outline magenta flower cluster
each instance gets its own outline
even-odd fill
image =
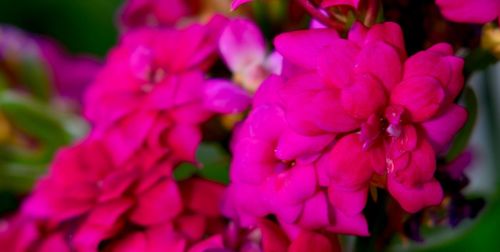
[[[362,235],[369,235],[367,224],[362,214],[370,187],[385,187],[407,212],[416,212],[425,207],[439,204],[443,198],[443,191],[434,177],[436,166],[436,155],[446,149],[453,137],[466,121],[467,113],[463,108],[453,103],[463,86],[462,68],[464,63],[460,58],[453,56],[451,47],[446,44],[439,44],[407,58],[400,27],[393,23],[382,23],[369,29],[356,24],[349,33],[348,39],[340,38],[335,30],[321,29],[286,33],[276,37],[275,46],[284,58],[283,74],[269,78],[256,93],[250,115],[236,133],[233,144],[232,182],[230,186],[225,211],[231,216],[250,226],[260,217],[272,214],[291,232],[302,229],[324,229],[332,232]]]
[[[463,60],[455,56],[449,44],[441,43],[408,57],[401,28],[389,21],[368,27],[356,22],[344,37],[334,29],[324,28],[296,31],[279,34],[274,41],[275,52],[267,52],[264,38],[255,24],[245,19],[230,20],[217,14],[204,24],[195,23],[179,28],[175,24],[190,11],[182,1],[136,1],[125,6],[122,22],[125,28],[118,46],[112,49],[93,84],[86,92],[84,114],[92,125],[91,133],[76,144],[60,150],[46,175],[40,179],[18,214],[0,224],[0,247],[7,251],[339,251],[338,234],[370,235],[368,224],[363,213],[371,190],[385,189],[405,212],[414,213],[442,202],[444,195],[442,187],[435,177],[437,156],[446,152],[453,138],[467,121],[467,111],[455,102],[464,85]],[[231,144],[232,157],[229,186],[198,177],[177,181],[172,174],[182,162],[196,163],[195,153],[202,140],[201,125],[212,117],[249,111],[245,119],[235,127]],[[233,80],[214,78],[207,74],[219,56],[233,75]],[[324,8],[342,4],[358,7],[359,1],[321,1]],[[234,1],[235,7],[247,1]],[[444,7],[446,1],[437,1]]]

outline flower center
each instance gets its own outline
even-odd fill
[[[403,131],[403,126],[404,108],[400,106],[396,105],[392,105],[387,107],[383,115],[379,114],[374,114],[370,116],[366,122],[362,124],[361,129],[361,139],[363,143],[363,149],[366,150],[370,149],[374,144],[388,137],[391,138],[398,138],[402,135]]]

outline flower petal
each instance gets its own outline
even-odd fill
[[[354,117],[362,119],[367,119],[370,115],[381,112],[381,111],[385,106],[388,101],[384,86],[375,78],[370,75],[366,74],[356,76],[356,80],[352,86],[342,89],[341,97],[342,103],[342,107]]]
[[[292,242],[288,250],[290,252],[314,251],[317,252],[340,252],[341,250],[338,242],[333,242],[325,236],[321,234],[309,231],[302,230],[296,238]]]
[[[180,193],[174,181],[167,180],[162,182],[146,191],[137,197],[138,201],[136,206],[130,214],[130,219],[135,223],[142,225],[150,225],[159,224],[173,218],[181,212],[182,208],[182,201]]]
[[[417,187],[407,186],[399,182],[397,178],[393,175],[389,174],[387,183],[388,189],[391,194],[399,203],[403,209],[411,213],[419,212],[424,207],[432,206],[440,204],[443,198],[443,191],[438,181],[433,179],[428,182],[424,183]]]
[[[343,188],[346,190],[358,190],[365,187],[373,174],[373,170],[371,166],[371,157],[363,150],[359,135],[357,134],[350,134],[340,139],[335,145],[332,150],[327,153],[318,161],[318,165],[328,167],[328,174],[330,178],[330,183]]]
[[[263,63],[265,59],[266,54],[265,41],[258,27],[252,22],[246,19],[236,19],[232,21],[231,20],[222,33],[219,42],[219,49],[226,63],[233,73],[240,73],[250,67],[254,67]]]
[[[324,81],[333,87],[343,88],[352,85],[353,79],[352,69],[354,66],[356,58],[360,51],[359,47],[353,42],[346,40],[336,39],[331,42],[328,47],[323,50],[323,53],[319,55],[318,64],[318,73]]]
[[[393,104],[397,104],[403,106],[409,113],[410,119],[414,122],[419,122],[427,120],[433,117],[438,112],[442,105],[445,98],[445,93],[439,82],[436,79],[428,77],[416,77],[414,78],[408,79],[395,87],[391,95],[391,100]]]
[[[339,38],[338,33],[332,29],[312,29],[314,30],[297,31],[285,33],[277,36],[274,41],[275,46],[278,52],[287,60],[299,66],[310,69],[314,69],[316,66],[318,57],[323,53],[323,49]]]
[[[401,81],[403,67],[400,55],[397,49],[391,45],[375,39],[373,42],[367,43],[362,48],[362,50],[359,54],[356,63],[355,73],[367,73],[372,75],[380,80],[387,90],[390,90]]]
[[[325,88],[316,75],[309,74],[295,77],[291,79],[284,85],[283,94],[283,99],[285,102],[286,118],[291,127],[302,134],[311,135],[330,133],[344,132],[353,130],[359,127],[360,122],[344,111],[341,105],[340,94],[337,90],[329,88]]]
[[[467,119],[467,111],[463,108],[457,105],[452,104],[438,116],[421,124],[429,141],[432,145],[437,154],[446,150],[453,138],[462,127],[464,126]]]
[[[208,109],[218,113],[231,113],[242,112],[249,106],[251,102],[251,98],[249,94],[245,91],[237,86],[233,83],[229,81],[212,79],[212,80],[207,81],[204,90],[204,104]]]

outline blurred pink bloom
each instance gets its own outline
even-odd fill
[[[134,28],[146,26],[172,26],[180,19],[189,14],[190,9],[186,0],[129,0],[125,4],[122,8],[120,19],[121,23],[126,27],[130,28]]]
[[[45,221],[41,221],[22,214],[18,214],[8,219],[0,219],[0,246],[4,251],[17,252],[33,251],[44,252],[58,251],[65,252],[71,251],[70,246],[67,242],[65,236],[66,231],[64,228],[60,228]]]
[[[251,92],[255,92],[259,86],[271,73],[278,74],[281,72],[281,57],[277,52],[267,56],[265,40],[257,25],[251,21],[246,19],[236,19],[229,22],[224,30],[219,41],[219,49],[226,64],[232,72],[235,80],[241,83],[243,87]]]
[[[204,247],[223,247],[224,221],[219,209],[224,189],[224,185],[197,178],[189,179],[178,184],[171,178],[172,164],[163,156],[150,160],[157,155],[148,151],[123,166],[117,166],[110,158],[108,149],[97,140],[87,140],[77,145],[61,150],[54,161],[48,175],[40,180],[33,193],[23,205],[22,213],[27,220],[21,219],[22,223],[14,226],[9,222],[5,232],[0,232],[0,244],[6,244],[7,248],[18,245],[22,251],[23,246],[31,246],[37,241],[49,242],[52,238],[65,237],[55,245],[65,245],[69,251],[96,251],[105,244],[105,251],[142,251],[204,251],[193,249]],[[50,223],[50,229],[36,230],[38,223]],[[19,232],[27,233],[20,237]],[[17,239],[10,240],[11,235]],[[73,228],[65,229],[66,225]]]
[[[191,252],[200,251],[211,248],[224,248],[225,246],[223,237],[225,224],[219,210],[219,206],[224,188],[223,186],[217,183],[195,178],[180,183],[179,188],[181,193],[183,209],[170,222],[159,225],[152,226],[142,230],[131,230],[127,232],[121,237],[110,240],[106,249],[110,251],[174,251],[182,252],[187,251]],[[148,215],[147,211],[140,214]]]
[[[492,21],[500,16],[500,1],[496,0],[436,0],[436,3],[440,8],[444,16],[448,19],[452,21],[464,23],[477,23],[481,24],[486,23]]]
[[[177,156],[179,160],[194,161],[194,154],[196,147],[201,139],[200,124],[216,113],[232,113],[244,110],[250,102],[250,97],[244,91],[227,81],[216,79],[206,79],[204,72],[216,58],[217,40],[226,20],[220,16],[216,16],[206,25],[195,24],[180,30],[169,28],[145,28],[135,30],[124,35],[120,45],[111,52],[104,68],[100,73],[86,95],[86,115],[95,126],[94,135],[105,140],[110,147],[115,149],[112,154],[119,163],[124,162],[146,142],[153,142]]]
[[[48,175],[40,180],[31,196],[23,206],[23,213],[36,219],[47,220],[56,225],[62,225],[69,221],[78,223],[78,230],[72,235],[71,246],[81,250],[96,250],[100,242],[116,235],[128,222],[145,228],[169,222],[182,211],[182,200],[178,187],[170,176],[171,168],[169,161],[156,157],[156,160],[147,160],[155,157],[151,152],[146,156],[138,156],[136,160],[130,161],[126,166],[118,167],[110,158],[110,151],[98,141],[92,140],[87,140],[75,146],[64,149],[59,152],[52,164]]]
[[[14,64],[10,70],[20,75],[24,72],[18,73],[22,61],[30,61],[39,62],[43,65],[36,67],[42,67],[43,74],[46,74],[51,82],[49,88],[54,89],[58,95],[74,101],[74,102],[81,103],[84,92],[89,85],[93,80],[101,66],[98,60],[88,55],[71,55],[67,52],[55,41],[51,39],[26,33],[14,27],[5,26],[1,26],[0,31],[1,35],[0,40],[0,61],[5,62],[5,65]],[[15,76],[15,78],[20,78],[20,76]]]
[[[100,63],[97,59],[90,56],[81,55],[77,56],[71,56],[54,42],[47,39],[37,39],[40,49],[52,75],[55,87],[60,95],[73,99],[81,103],[82,102],[84,93],[93,81],[101,67]]]

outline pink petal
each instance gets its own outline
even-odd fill
[[[135,232],[133,233],[128,235],[111,245],[113,251],[127,252],[142,251],[147,251],[148,246],[147,245],[147,239],[146,235],[142,232]]]
[[[347,5],[357,9],[359,5],[360,0],[322,0],[321,2],[321,6],[322,8],[326,8],[339,5]]]
[[[312,69],[316,67],[318,57],[323,53],[323,49],[339,38],[338,33],[332,29],[315,29],[311,30],[290,32],[282,34],[276,37],[274,43],[277,50],[285,59],[292,62],[292,63],[302,67]]]
[[[293,130],[287,128],[280,138],[277,146],[275,151],[276,157],[282,160],[294,160],[299,157],[303,157],[309,155],[313,155],[318,153],[334,140],[335,135],[331,134],[325,135],[311,136],[307,136],[299,134]]]
[[[47,238],[46,237],[42,243],[37,245],[38,246],[37,251],[42,252],[52,252],[56,251],[61,252],[70,252],[71,250],[70,246],[67,243],[65,235],[61,233],[58,233],[51,235]]]
[[[205,217],[196,214],[193,214],[189,215],[184,215],[177,218],[176,217],[176,222],[175,222],[178,230],[183,233],[184,236],[192,240],[196,240],[201,239],[206,231],[207,222]]]
[[[401,58],[402,59],[406,58],[406,53],[405,46],[402,29],[397,23],[389,22],[383,22],[385,23],[376,24],[370,28],[366,36],[365,43],[369,43],[372,41],[383,41],[388,44],[396,48]]]
[[[450,103],[454,100],[462,89],[464,84],[463,69],[464,61],[460,57],[452,56],[453,50],[449,44],[441,43],[435,45],[427,50],[416,54],[411,57],[405,62],[404,79],[408,79],[414,77],[434,77],[440,81],[442,86],[447,92],[447,99]]]
[[[225,189],[223,185],[221,184],[210,181],[197,178],[194,178],[187,181],[181,185],[182,195],[187,208],[196,213],[211,217],[219,217],[221,213],[220,212],[220,206],[222,201],[222,197]]]
[[[332,41],[328,47],[324,49],[322,54],[319,55],[318,64],[318,73],[325,82],[334,87],[342,88],[347,87],[353,84],[353,78],[352,69],[354,66],[356,58],[360,51],[360,48],[353,42],[346,40],[337,39]]]
[[[330,219],[328,198],[324,192],[319,192],[313,197],[307,200],[304,206],[304,208],[299,220],[300,226],[305,227],[309,229],[314,229],[321,228],[325,227],[329,225],[331,220]]]
[[[178,252],[186,252],[187,243],[186,238],[182,237],[173,230],[172,224],[163,224],[158,226],[148,227],[146,232],[148,244],[146,251],[151,252],[161,252],[165,251]]]
[[[406,186],[398,181],[399,180],[392,175],[389,174],[387,183],[388,189],[391,194],[399,203],[403,209],[411,213],[419,212],[424,207],[432,206],[440,204],[443,199],[443,191],[438,181],[433,179],[416,187]]]
[[[274,75],[272,75],[268,78],[260,85],[253,98],[253,102],[252,103],[254,108],[255,108],[261,105],[268,104],[279,104],[280,102],[279,91],[284,84],[281,77]]]
[[[314,168],[312,166],[300,165],[296,165],[296,166],[287,171],[282,172],[266,180],[265,184],[263,185],[262,189],[267,195],[266,200],[269,200],[269,205],[273,206],[277,209],[281,208],[285,205],[294,205],[301,204],[315,193],[317,184],[316,183],[316,177]]]
[[[290,252],[301,252],[305,251],[326,252],[336,252],[334,251],[340,252],[340,246],[336,243],[332,243],[332,241],[323,235],[309,231],[302,230],[299,234],[292,242],[288,250]]]
[[[371,166],[371,160],[367,153],[363,150],[359,135],[357,134],[350,134],[340,139],[335,145],[331,151],[327,153],[318,161],[318,165],[327,167],[331,183],[339,187],[345,188],[345,190],[358,190],[365,187],[373,174],[373,170]]]
[[[132,201],[128,199],[121,199],[99,204],[87,217],[74,236],[73,242],[76,248],[83,251],[88,251],[97,250],[99,243],[117,233],[122,226],[123,222],[120,219],[123,215],[132,205]]]
[[[258,227],[262,233],[262,247],[263,251],[286,251],[288,247],[289,240],[285,233],[281,230],[279,226],[272,222],[266,219],[261,219],[258,223]]]
[[[406,166],[397,168],[393,171],[389,170],[389,173],[394,173],[399,182],[404,184],[408,186],[417,186],[422,183],[428,181],[434,177],[434,173],[436,168],[436,156],[434,151],[429,143],[424,139],[419,139],[419,143],[415,150],[411,151],[410,158]]]
[[[350,29],[348,35],[348,40],[354,42],[359,46],[357,47],[361,47],[365,44],[365,40],[368,33],[369,29],[361,23],[359,22],[355,22]]]
[[[224,243],[222,235],[215,235],[213,236],[208,238],[197,243],[188,250],[188,252],[201,252],[210,251],[214,249],[223,249],[224,247]]]
[[[342,107],[355,118],[366,119],[371,115],[382,111],[388,100],[384,87],[378,80],[370,75],[367,74],[363,75],[357,75],[355,81],[352,86],[342,89],[341,97],[342,103]]]
[[[402,105],[408,112],[412,121],[415,122],[419,122],[427,120],[433,117],[439,110],[445,98],[445,93],[440,84],[436,79],[427,77],[416,77],[414,78],[408,79],[395,87],[391,95],[391,102],[395,104]]]
[[[379,79],[383,84],[387,90],[391,90],[394,86],[400,82],[402,77],[403,72],[402,60],[397,49],[391,45],[377,40],[364,45],[362,50],[358,56],[356,63],[358,67],[354,69],[356,73],[368,73]]]
[[[370,234],[368,228],[368,224],[365,218],[362,214],[351,216],[345,214],[341,211],[333,208],[334,214],[334,225],[330,226],[327,230],[335,233],[346,234],[361,236],[367,236]]]
[[[243,134],[247,137],[264,140],[275,140],[279,138],[283,131],[286,125],[285,116],[283,111],[280,107],[276,106],[261,106],[254,108],[246,120],[244,125],[242,127]]]
[[[340,103],[340,94],[337,90],[324,87],[316,75],[310,74],[297,76],[289,80],[282,91],[284,99],[286,102],[285,108],[287,113],[286,117],[288,122],[292,128],[302,134],[311,135],[342,132],[350,131],[359,127],[360,122],[344,111]]]
[[[194,162],[196,154],[196,150],[201,141],[201,134],[200,130],[198,126],[177,124],[169,132],[166,141],[174,154],[176,159],[177,158],[181,160],[190,162]]]
[[[113,150],[112,154],[113,158],[117,164],[122,164],[145,142],[147,134],[151,128],[156,117],[155,114],[145,111],[138,111],[132,115],[130,115],[120,121],[113,130],[108,131],[105,138],[106,144],[108,148]]]
[[[135,223],[142,225],[151,225],[158,224],[171,219],[181,212],[182,208],[182,200],[179,191],[174,181],[164,181],[138,196],[138,201],[137,205],[130,215],[130,219]]]
[[[204,93],[204,104],[208,109],[218,113],[231,113],[242,112],[249,106],[251,102],[251,98],[249,94],[245,91],[237,86],[233,83],[229,81],[212,79],[206,82]]]
[[[467,23],[478,23],[480,24],[489,22],[499,16],[500,11],[500,3],[496,0],[436,0],[436,3],[440,8],[444,16],[448,19],[452,21]]]
[[[252,21],[245,19],[236,19],[229,22],[222,34],[219,41],[219,49],[221,52],[222,56],[226,63],[233,73],[238,73],[247,69],[263,63],[265,59],[266,54],[265,41],[259,29]]]
[[[270,143],[264,141],[249,138],[239,139],[235,146],[233,152],[234,154],[230,172],[232,182],[237,182],[241,181],[246,183],[257,184],[261,183],[264,179],[273,174],[274,171],[278,165],[278,161],[274,155],[274,150],[275,146]]]
[[[438,116],[432,119],[422,123],[423,128],[428,139],[437,153],[444,151],[449,145],[454,137],[460,129],[464,126],[468,116],[467,111],[463,108],[457,105],[452,104]]]
[[[332,184],[328,190],[328,194],[331,204],[338,210],[349,216],[353,216],[361,214],[366,204],[368,192],[368,186],[360,189],[361,190],[351,190]]]
[[[259,187],[260,186],[251,185],[240,183],[233,183],[232,183],[227,190],[224,203],[222,209],[225,215],[238,220],[241,225],[245,227],[254,226],[256,225],[257,219],[271,213],[268,206],[263,200],[265,197]]]

